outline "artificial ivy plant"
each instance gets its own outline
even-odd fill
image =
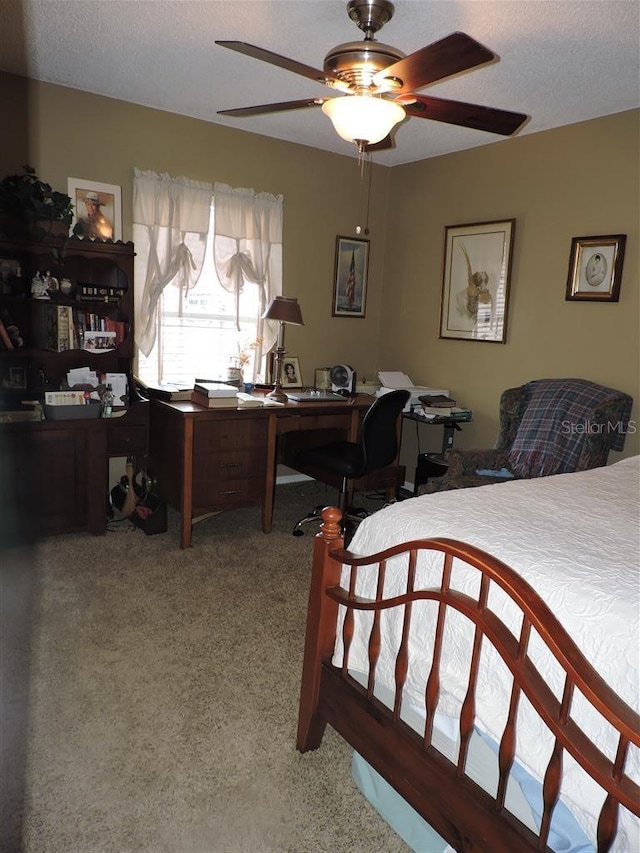
[[[51,235],[54,223],[60,222],[64,224],[68,235],[73,219],[73,205],[70,197],[63,193],[53,190],[51,186],[39,179],[33,167],[25,165],[23,174],[6,176],[0,183],[0,231],[7,236],[13,236],[17,233],[27,234],[31,239],[39,240]]]

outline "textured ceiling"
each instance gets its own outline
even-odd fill
[[[355,148],[338,137],[328,119],[316,108],[242,119],[217,116],[219,109],[331,95],[330,89],[295,74],[216,46],[215,39],[246,41],[320,69],[326,52],[339,43],[362,40],[363,35],[345,13],[347,0],[69,0],[0,0],[0,69],[38,79],[355,157]],[[640,4],[635,0],[498,0],[396,0],[394,17],[377,36],[408,54],[455,31],[464,31],[499,55],[498,62],[423,89],[422,93],[526,113],[531,119],[520,132],[520,136],[640,106]],[[397,129],[394,150],[376,153],[373,161],[392,166],[501,140],[489,133],[413,118]]]

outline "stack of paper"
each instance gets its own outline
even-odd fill
[[[255,396],[242,392],[237,392],[237,401],[238,408],[251,408],[269,406],[283,406],[283,403],[267,397],[259,396]]]
[[[378,376],[382,386],[377,393],[379,395],[387,393],[392,390],[404,389],[410,391],[410,398],[403,411],[407,412],[416,406],[422,406],[419,399],[421,395],[449,395],[449,389],[434,388],[423,386],[416,386],[408,375],[399,371],[379,371]]]

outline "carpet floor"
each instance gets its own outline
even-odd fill
[[[299,539],[291,536],[292,525],[311,505],[335,501],[335,493],[314,482],[277,487],[273,531],[268,537],[260,531],[260,508],[229,511],[195,525],[192,549],[180,550],[178,516],[170,511],[168,533],[148,537],[125,521],[100,538],[81,534],[52,537],[39,545],[36,561],[36,593],[32,626],[23,850],[27,853],[317,853],[406,853],[407,848],[358,792],[350,776],[351,748],[329,727],[320,750],[302,755],[294,749],[312,544],[311,531]]]

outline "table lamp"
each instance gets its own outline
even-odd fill
[[[278,334],[274,362],[274,389],[266,396],[279,402],[285,402],[289,399],[282,390],[281,375],[283,360],[285,354],[284,343],[285,325],[289,323],[297,325],[304,325],[300,307],[296,298],[277,296],[272,299],[261,319],[276,320],[279,324]]]

